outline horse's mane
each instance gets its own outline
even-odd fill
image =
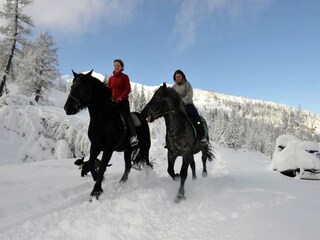
[[[185,115],[187,115],[186,112],[185,108],[185,104],[182,99],[181,97],[175,89],[171,87],[166,87],[166,88],[162,90],[167,92],[163,94],[165,94],[173,100],[174,105],[179,111]],[[164,86],[160,87],[163,88],[163,87]]]
[[[107,96],[107,97],[111,98],[112,94],[111,96],[111,90],[102,82],[98,79],[92,76],[91,75],[89,81],[92,81],[94,85],[93,84],[94,88],[94,89],[96,93],[100,93],[101,92],[103,96]]]
[[[92,85],[92,89],[93,89],[92,93],[93,93],[102,101],[106,101],[111,102],[112,100],[112,95],[111,91],[105,84],[95,77],[92,76],[92,75],[78,74],[83,76],[84,80],[88,83]]]
[[[96,103],[98,102],[110,109],[116,109],[116,105],[112,100],[112,94],[110,88],[107,87],[106,84],[91,75],[87,74],[79,73],[81,74],[76,74],[80,77],[78,79],[82,82],[82,86],[85,88],[89,86],[90,85],[91,92],[89,93],[95,98],[94,102]]]

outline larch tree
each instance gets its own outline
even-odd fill
[[[33,27],[33,23],[31,18],[23,12],[24,8],[32,3],[32,0],[6,0],[3,6],[3,10],[0,13],[0,17],[4,18],[6,24],[0,27],[0,32],[3,36],[0,46],[3,53],[0,57],[2,69],[1,73],[0,86],[0,98],[6,90],[6,82],[11,71],[12,72],[14,60],[15,56],[19,53],[22,46],[26,44],[27,41],[26,36],[31,34],[31,27]]]
[[[22,93],[28,96],[34,96],[36,102],[44,98],[45,93],[49,90],[52,84],[53,80],[59,77],[58,64],[57,49],[54,44],[52,36],[47,32],[43,32],[45,33],[41,33],[34,43],[24,48],[25,51],[23,56],[18,63],[18,67],[17,80],[19,83],[19,88]]]

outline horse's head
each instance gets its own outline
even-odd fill
[[[184,112],[184,106],[182,100],[177,92],[172,88],[167,87],[165,83],[163,83],[163,85],[158,88],[151,99],[144,108],[141,113],[141,114],[147,121],[152,122],[156,119],[160,117],[164,116],[168,113],[175,110]]]
[[[93,70],[85,74],[80,73],[80,74],[76,73],[72,70],[74,77],[70,92],[66,102],[64,106],[65,111],[67,115],[73,115],[77,113],[81,110],[89,105],[90,105],[92,100],[90,98],[92,89],[90,84],[91,76]]]

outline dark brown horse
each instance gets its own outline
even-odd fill
[[[207,177],[207,171],[206,164],[207,158],[210,162],[214,157],[210,145],[202,146],[200,140],[196,137],[195,130],[191,122],[188,118],[185,111],[185,106],[179,94],[172,88],[168,88],[165,83],[158,89],[157,89],[152,98],[140,114],[151,122],[160,117],[164,117],[166,126],[166,146],[168,150],[168,173],[174,180],[179,174],[175,174],[174,167],[175,159],[181,155],[183,160],[180,172],[180,186],[175,202],[179,202],[186,197],[185,196],[184,184],[187,177],[189,163],[192,170],[193,179],[196,179],[194,155],[195,154],[201,151],[202,153],[203,171],[202,175]],[[202,119],[205,127],[207,123]],[[209,137],[207,133],[207,139],[209,142]]]

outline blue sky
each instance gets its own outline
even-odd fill
[[[103,74],[111,74],[113,69],[113,59],[120,58],[124,60],[126,67],[125,71],[132,81],[151,86],[157,86],[163,82],[172,83],[172,74],[177,69],[183,70],[193,87],[217,92],[286,104],[295,107],[299,107],[320,114],[320,1],[315,0],[119,0],[35,0],[28,12],[33,18],[38,31],[48,30],[53,36],[57,46],[61,73],[71,75],[71,68],[78,72],[92,69]]]

